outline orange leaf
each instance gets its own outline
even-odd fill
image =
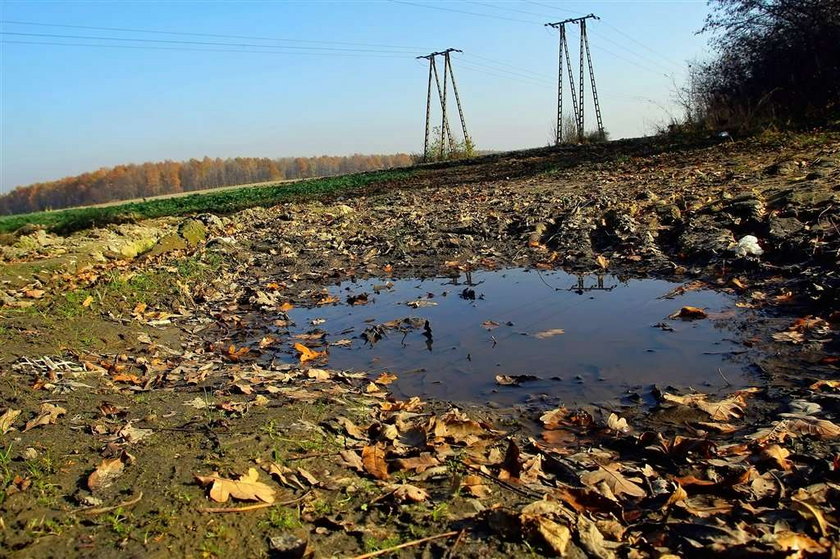
[[[299,359],[301,363],[317,359],[325,354],[327,352],[318,352],[311,349],[300,343],[295,343],[294,347],[300,354]]]

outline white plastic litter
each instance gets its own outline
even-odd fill
[[[735,251],[736,255],[740,257],[751,256],[761,256],[764,252],[758,243],[758,239],[752,235],[747,235],[743,237],[732,247]]]

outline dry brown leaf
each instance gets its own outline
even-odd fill
[[[247,474],[243,475],[237,480],[231,480],[216,476],[205,476],[193,475],[201,485],[211,485],[209,497],[216,502],[227,502],[230,497],[241,500],[252,501],[261,501],[267,503],[273,503],[275,499],[275,493],[274,489],[258,480],[259,475],[256,469],[250,468]]]
[[[366,438],[362,430],[346,417],[340,416],[335,419],[339,425],[344,428],[344,429],[349,436],[355,439],[362,440],[366,439]]]
[[[774,444],[764,448],[761,453],[761,457],[766,460],[774,462],[780,468],[785,471],[788,471],[792,469],[792,462],[786,458],[790,455],[790,451],[776,444]]]
[[[805,336],[803,333],[794,331],[785,331],[772,334],[772,338],[776,341],[797,344],[803,343],[805,340]]]
[[[311,368],[306,371],[307,377],[320,381],[324,381],[329,380],[332,376],[331,372],[327,370],[323,369],[315,368]],[[320,355],[322,353],[314,352]],[[303,358],[303,356],[300,357]]]
[[[545,339],[553,337],[553,336],[565,334],[564,330],[559,328],[551,329],[535,333],[533,336],[537,339]]]
[[[388,467],[385,461],[385,452],[379,446],[364,446],[362,453],[362,460],[365,470],[374,477],[381,480],[385,480],[389,479]]]
[[[607,425],[609,429],[621,433],[629,433],[632,429],[628,424],[626,419],[621,417],[614,413],[611,413],[607,420]]]
[[[122,474],[125,468],[125,463],[122,456],[111,459],[104,459],[100,464],[89,476],[87,480],[87,486],[92,491],[97,491],[108,487],[113,484],[114,480]]]
[[[429,494],[424,489],[408,484],[404,484],[397,487],[392,493],[396,500],[402,502],[423,502],[429,498]]]
[[[708,315],[706,311],[700,308],[691,306],[683,306],[680,310],[676,312],[669,316],[669,318],[674,318],[691,319],[689,320],[698,319],[705,319]]]
[[[797,418],[785,422],[785,426],[788,432],[796,434],[804,434],[817,436],[819,438],[827,439],[840,437],[840,427],[829,420],[824,420],[813,418]]]
[[[433,467],[440,465],[440,461],[434,456],[428,453],[424,453],[417,457],[403,458],[397,459],[394,463],[399,470],[410,470],[420,474],[427,469]]]
[[[537,517],[535,520],[537,527],[537,531],[545,542],[558,556],[563,557],[566,553],[571,537],[571,532],[568,527],[543,517]]]
[[[364,465],[361,458],[358,453],[350,449],[340,451],[339,455],[343,461],[344,465],[357,471],[358,472],[364,472]]]
[[[397,380],[397,376],[391,373],[383,372],[372,382],[383,385],[387,385],[392,383]]]
[[[580,478],[582,483],[589,486],[597,486],[601,481],[605,482],[615,496],[625,494],[636,497],[642,497],[646,496],[646,492],[637,484],[623,476],[620,472],[621,465],[616,463],[601,466],[596,470],[583,474]]]
[[[42,403],[39,412],[38,416],[27,422],[23,431],[26,432],[33,428],[44,425],[52,424],[56,423],[58,417],[66,414],[66,410],[64,408],[48,403]]]
[[[461,488],[466,490],[471,495],[477,498],[484,498],[490,495],[491,491],[490,487],[485,484],[482,477],[475,475],[469,475],[462,478],[461,484]]]
[[[775,544],[783,551],[800,551],[820,553],[826,551],[825,547],[806,535],[788,531],[773,534]],[[802,556],[797,553],[796,557]]]
[[[13,423],[21,413],[21,410],[17,410],[9,408],[4,413],[0,418],[0,434],[4,434],[8,432],[12,427]]]

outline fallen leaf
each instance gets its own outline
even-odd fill
[[[317,380],[322,381],[329,380],[332,375],[330,371],[323,369],[315,368],[311,368],[306,371],[307,377]],[[301,356],[301,360],[303,363],[303,359]]]
[[[596,470],[581,475],[580,479],[585,485],[594,486],[603,481],[607,484],[614,495],[625,494],[636,497],[642,497],[646,496],[646,492],[638,485],[624,476],[620,472],[620,464],[614,463],[603,466],[601,466]]]
[[[791,452],[777,444],[766,446],[761,452],[761,457],[766,460],[774,462],[778,467],[785,471],[789,471],[792,469],[792,465],[791,461],[787,459]]]
[[[290,310],[294,309],[294,305],[288,302],[285,302],[278,307],[279,312],[287,312]]]
[[[461,489],[466,489],[468,493],[477,498],[485,498],[491,494],[491,489],[484,483],[484,479],[479,476],[473,475],[469,475],[462,478],[461,485]]]
[[[543,517],[536,517],[534,520],[538,532],[545,544],[549,546],[557,555],[561,557],[565,556],[571,537],[571,530],[566,526]]]
[[[347,434],[351,437],[355,439],[362,440],[366,439],[365,435],[359,427],[355,425],[352,421],[345,417],[340,416],[336,418],[337,423],[344,428]]]
[[[495,379],[497,384],[504,386],[519,386],[521,383],[526,382],[539,380],[539,377],[531,375],[496,375]]]
[[[412,502],[423,502],[429,498],[429,494],[423,489],[409,484],[405,484],[397,487],[392,493],[396,500],[403,502],[407,501]]]
[[[695,319],[703,319],[708,316],[706,312],[702,309],[697,307],[689,306],[683,306],[680,310],[676,312],[669,316],[670,319],[679,318],[692,320]]]
[[[819,438],[827,439],[840,437],[840,427],[829,420],[822,420],[814,418],[797,418],[786,422],[785,426],[788,431],[795,434],[805,434],[817,436]]]
[[[800,551],[821,553],[826,551],[825,547],[806,535],[789,531],[785,531],[773,535],[776,545],[783,551]],[[798,554],[792,557],[802,556]]]
[[[82,306],[86,308],[90,306],[94,301],[94,297],[89,295],[85,299],[82,303]]]
[[[108,487],[113,484],[114,480],[123,473],[126,464],[123,460],[122,456],[116,458],[103,460],[100,464],[89,476],[87,480],[87,486],[92,491],[97,491]]]
[[[616,413],[611,413],[607,421],[607,425],[609,429],[621,433],[627,433],[631,431],[626,419],[619,417]]]
[[[601,267],[604,270],[606,270],[609,264],[609,260],[602,255],[598,255],[596,258],[596,262],[600,268]]]
[[[35,299],[39,299],[43,298],[46,292],[44,290],[36,289],[31,289],[23,291],[25,298]]]
[[[13,422],[17,419],[21,412],[21,410],[17,410],[9,408],[4,413],[0,418],[0,434],[4,434],[8,432],[12,427]]]
[[[397,376],[391,373],[383,372],[372,382],[383,385],[387,385],[392,383],[397,380]]]
[[[554,328],[556,329],[551,329],[539,332],[532,335],[537,339],[545,339],[558,335],[566,334],[564,330],[559,328]]]
[[[357,471],[358,472],[364,472],[364,465],[362,460],[358,453],[353,450],[348,449],[340,452],[339,454],[342,460],[344,465]]]
[[[23,431],[24,432],[28,431],[33,428],[44,425],[52,424],[56,423],[58,417],[66,414],[66,410],[64,408],[48,403],[42,403],[38,415],[28,422],[27,422]]]
[[[216,476],[205,476],[193,475],[200,485],[211,485],[209,497],[216,502],[227,502],[230,497],[241,500],[252,501],[260,501],[268,503],[273,503],[275,499],[275,493],[274,489],[258,480],[259,475],[256,469],[250,468],[247,474],[243,475],[237,480],[231,480]]]
[[[294,348],[300,353],[299,358],[301,363],[317,359],[325,354],[325,352],[321,352],[315,351],[311,349],[300,343],[295,343]]]
[[[773,339],[780,342],[786,342],[795,344],[799,344],[805,342],[805,336],[803,333],[794,331],[786,331],[782,332],[774,333],[772,336]]]
[[[379,446],[365,446],[362,451],[362,459],[365,470],[377,479],[384,480],[389,479],[388,467],[385,461],[385,452]]]

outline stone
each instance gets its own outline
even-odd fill
[[[196,246],[205,240],[207,236],[207,229],[203,222],[196,219],[189,219],[180,224],[178,233],[186,242],[190,246]]]
[[[769,229],[768,236],[772,241],[781,242],[786,240],[795,235],[804,229],[805,225],[797,219],[793,217],[785,217],[771,216],[768,220]]]
[[[161,238],[145,255],[151,257],[179,250],[183,250],[188,247],[187,242],[180,236],[174,233],[170,233]]]

